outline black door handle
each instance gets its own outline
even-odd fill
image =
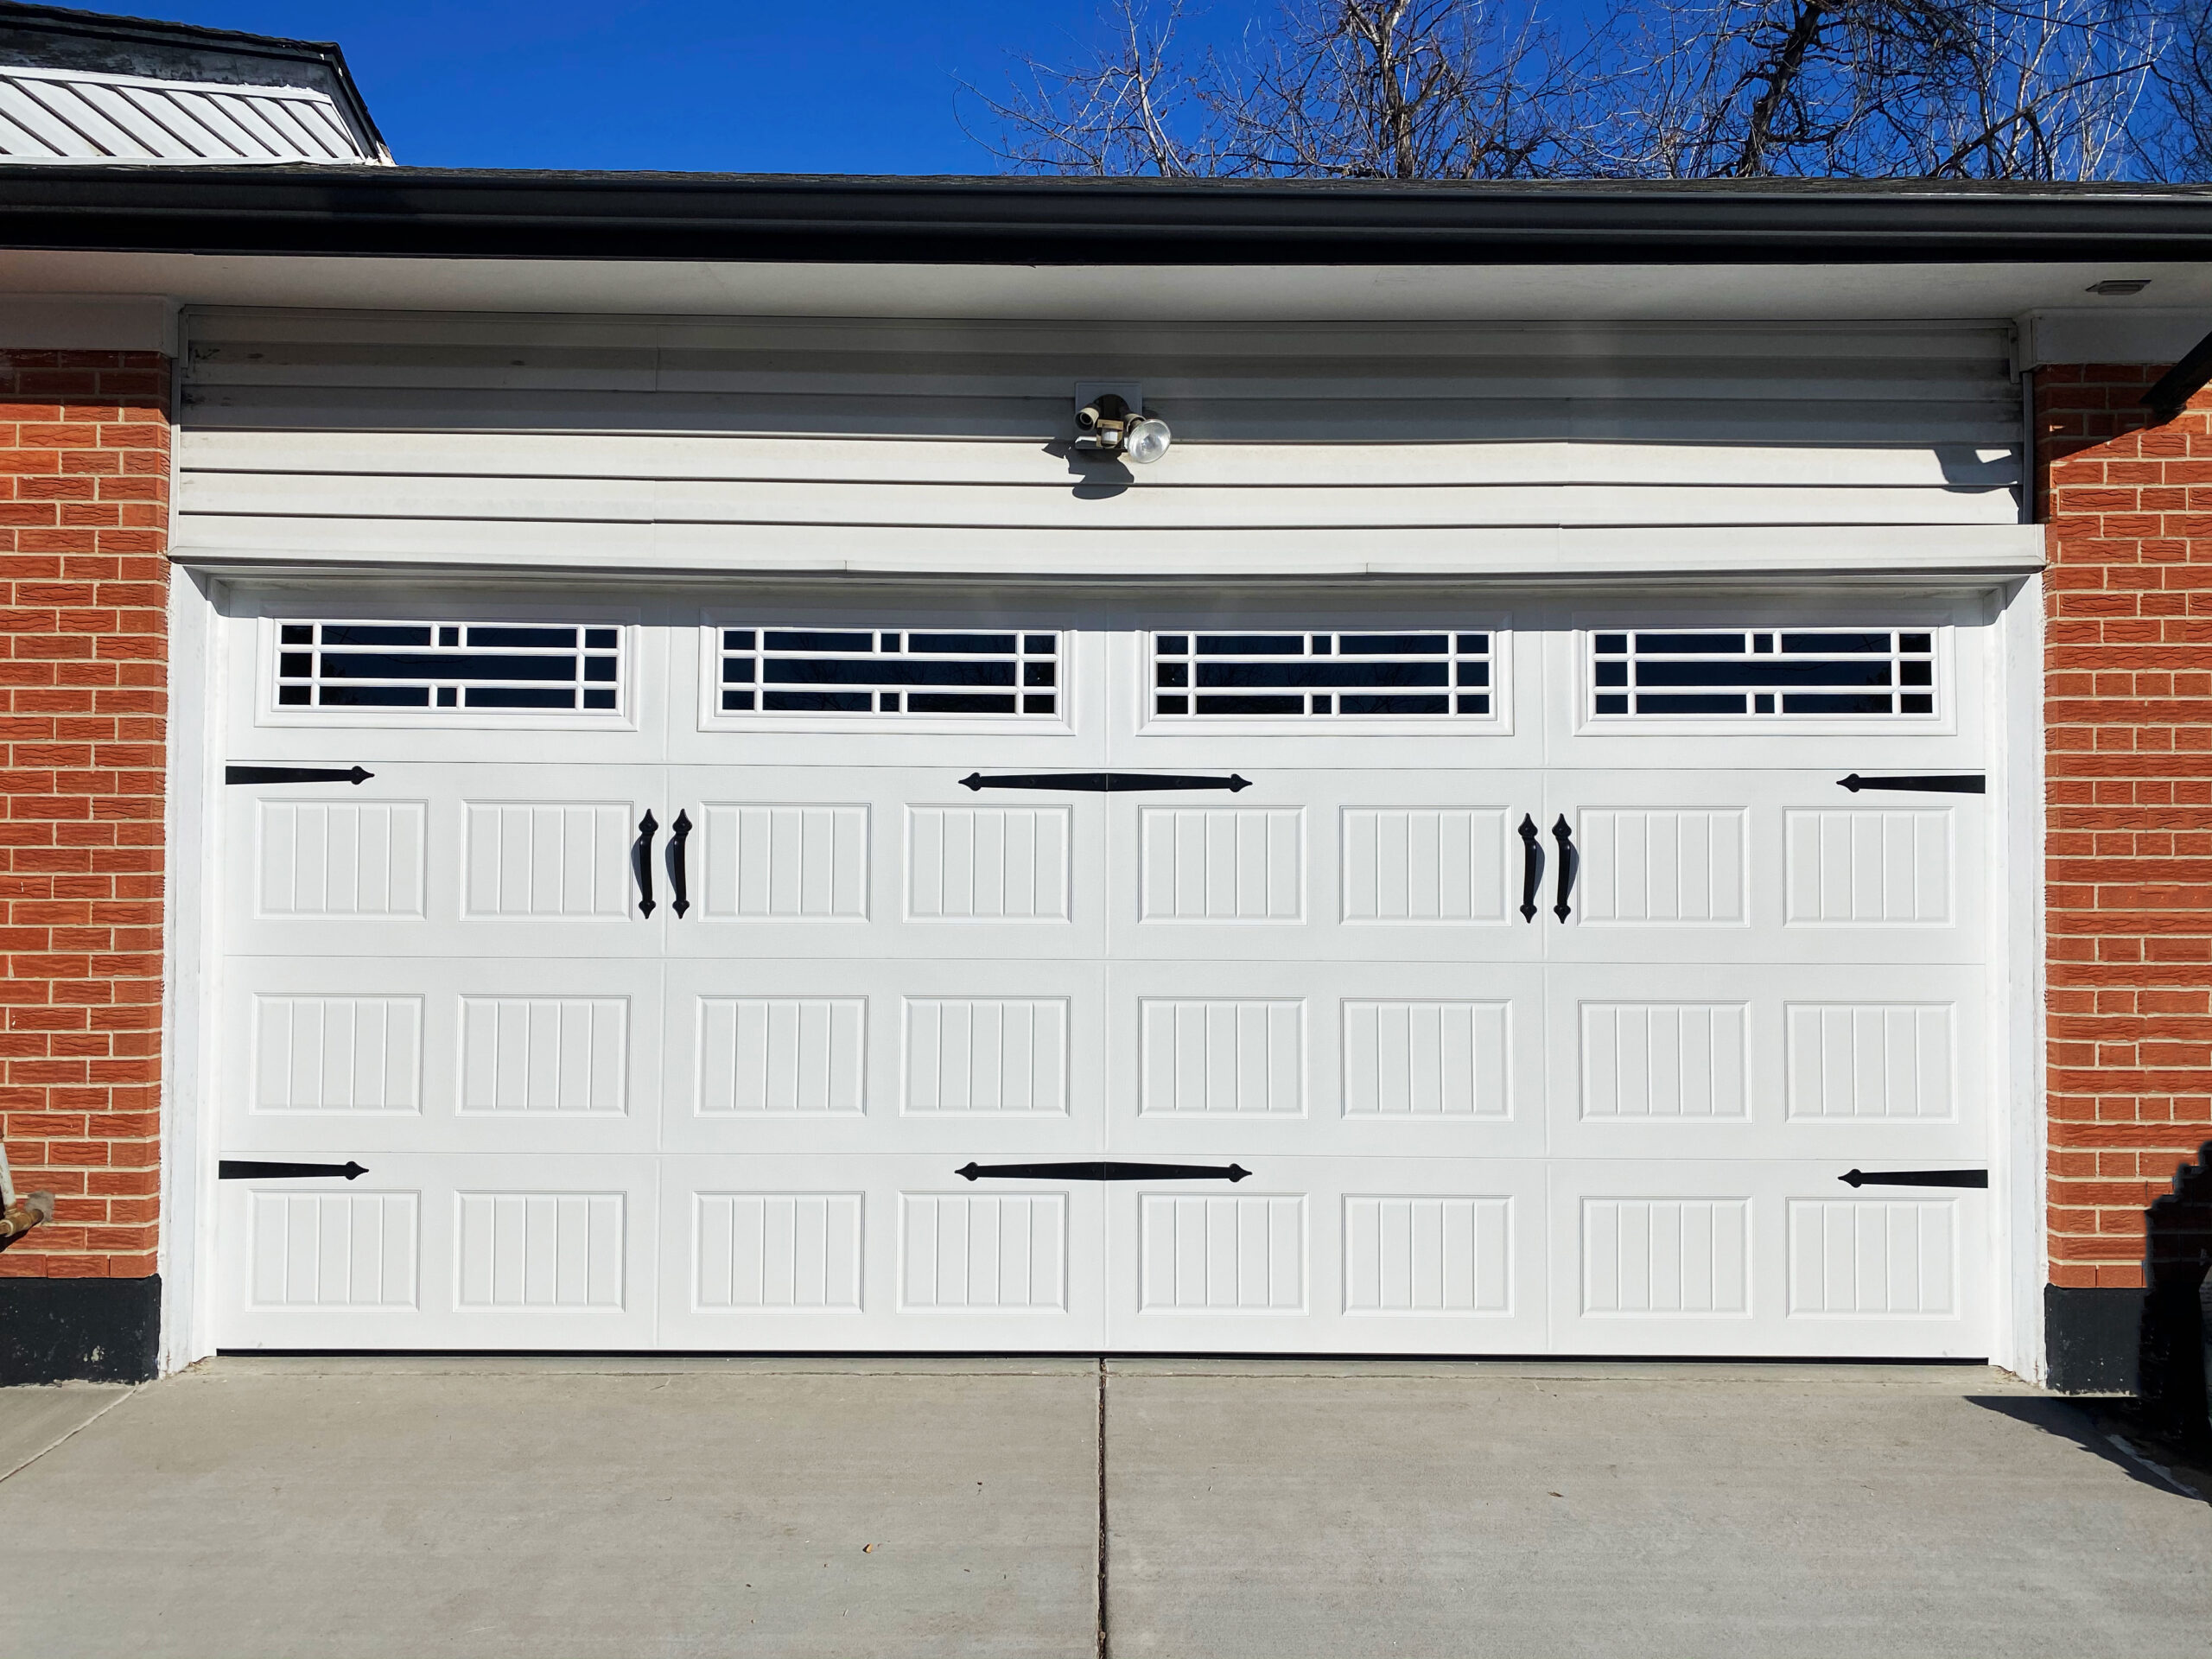
[[[1568,918],[1571,908],[1569,899],[1579,864],[1579,855],[1573,843],[1571,828],[1562,812],[1553,827],[1552,833],[1558,844],[1560,862],[1557,874],[1556,901],[1553,908],[1557,918],[1563,922]]]
[[[639,908],[642,915],[649,917],[656,907],[652,875],[653,838],[659,827],[649,808],[638,825],[639,839],[636,844],[634,861],[641,891]]]
[[[690,907],[686,861],[686,843],[692,829],[688,815],[682,808],[671,827],[671,874],[674,894],[672,909],[679,919],[686,914]]]
[[[1523,843],[1523,888],[1520,911],[1525,922],[1532,922],[1539,909],[1535,900],[1541,876],[1542,857],[1540,842],[1540,831],[1531,816],[1525,814],[1518,833]]]

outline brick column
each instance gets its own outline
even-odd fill
[[[2133,1389],[2146,1208],[2212,1133],[2212,391],[2172,422],[2152,428],[2139,398],[2163,371],[2157,365],[2062,365],[2036,371],[2037,474],[2048,545],[2046,655],[2050,1327],[2054,1383],[2064,1387]]]
[[[150,1375],[157,1311],[158,1100],[161,1060],[168,497],[169,475],[168,359],[149,353],[0,351],[0,1125],[17,1186],[54,1191],[57,1218],[0,1253],[0,1382],[60,1375]]]

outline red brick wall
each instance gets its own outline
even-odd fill
[[[2139,400],[2159,366],[2070,365],[2036,371],[2037,459],[2050,565],[2046,575],[2050,1231],[2051,1283],[2078,1287],[2140,1287],[2145,1207],[2212,1131],[2212,391],[2173,421],[2152,429]]]
[[[150,353],[0,351],[0,1126],[17,1186],[56,1192],[57,1218],[0,1254],[0,1277],[145,1277],[156,1268],[161,1024],[168,499],[168,359]]]

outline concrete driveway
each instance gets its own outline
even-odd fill
[[[806,1655],[2203,1655],[2212,1645],[2212,1508],[2113,1446],[2088,1412],[1979,1368],[1172,1362],[992,1361],[223,1360],[140,1390],[81,1387],[0,1390],[0,1652],[64,1656]]]

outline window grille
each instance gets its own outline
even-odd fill
[[[276,701],[278,708],[378,709],[521,713],[619,711],[622,678],[621,628],[615,626],[493,623],[284,621],[279,624]]]
[[[1599,716],[1746,716],[1775,718],[1934,715],[1936,709],[1934,634],[1929,632],[1814,627],[1810,629],[1597,632],[1592,637],[1592,712]]]
[[[1058,717],[1061,635],[1058,633],[978,631],[726,627],[721,632],[719,709],[726,714],[796,714],[846,715]]]
[[[1157,633],[1152,636],[1154,714],[1160,717],[1294,716],[1301,718],[1488,716],[1492,711],[1491,636],[1487,632],[1252,632]]]

